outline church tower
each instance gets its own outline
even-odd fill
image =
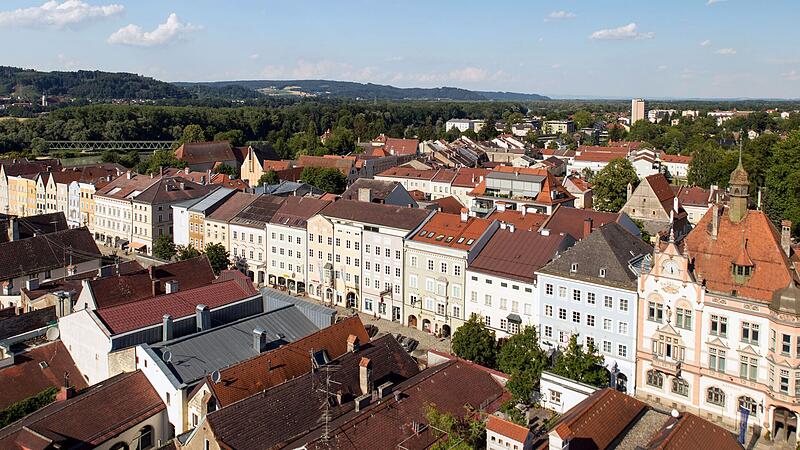
[[[732,222],[736,223],[740,222],[746,217],[748,209],[749,187],[748,175],[743,167],[740,148],[739,161],[737,167],[731,174],[729,184],[729,217]]]

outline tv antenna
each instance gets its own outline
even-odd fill
[[[330,440],[331,434],[330,423],[332,419],[331,406],[332,401],[338,401],[337,394],[331,388],[342,384],[331,379],[332,373],[339,369],[339,365],[328,364],[321,367],[320,369],[324,374],[324,385],[315,390],[324,394],[322,407],[323,411],[320,419],[323,423],[322,435],[319,437],[324,446],[331,448]]]

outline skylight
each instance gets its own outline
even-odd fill
[[[474,243],[474,239],[469,239],[466,244],[468,245],[472,245]]]

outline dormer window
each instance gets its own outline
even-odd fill
[[[599,273],[599,277],[601,278],[605,278],[606,276],[606,269],[604,268],[600,268]]]
[[[572,263],[571,265],[570,272],[572,273],[576,273],[578,268],[578,264],[576,263]]]

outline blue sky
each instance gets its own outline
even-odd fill
[[[793,0],[552,1],[336,0],[319,1],[287,0],[1,0],[0,11],[1,64],[49,70],[95,69],[134,72],[170,81],[250,79],[332,79],[379,83],[407,87],[459,86],[464,88],[538,93],[555,96],[672,97],[763,97],[800,98],[800,26],[800,2]]]

